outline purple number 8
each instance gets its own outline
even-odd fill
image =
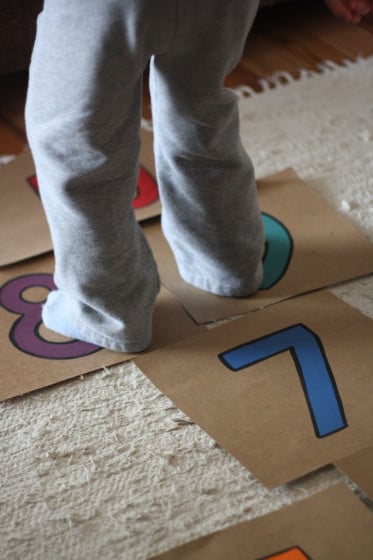
[[[7,310],[20,316],[14,323],[9,333],[10,340],[15,347],[27,354],[40,358],[59,360],[72,359],[86,356],[91,354],[100,350],[101,348],[95,345],[76,340],[65,342],[51,342],[43,338],[39,332],[39,328],[42,322],[41,316],[42,306],[42,302],[29,302],[23,298],[23,292],[27,289],[35,287],[43,287],[51,290],[55,288],[54,282],[51,274],[43,273],[17,277],[4,284],[0,292],[0,304]]]

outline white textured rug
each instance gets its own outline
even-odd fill
[[[0,404],[0,556],[3,560],[142,559],[223,527],[264,514],[287,505],[344,479],[332,466],[269,492],[234,459],[222,450],[197,426],[192,423],[163,396],[131,362],[120,367],[88,376]],[[264,93],[256,94],[241,88],[242,138],[260,177],[291,165],[302,178],[311,184],[336,208],[347,215],[373,240],[373,57],[338,68],[330,64],[324,65],[320,74],[301,73],[299,81],[294,82],[288,75],[279,75],[271,81],[277,86],[269,91],[269,82],[263,83]],[[370,278],[335,288],[335,293],[373,318],[373,282]]]

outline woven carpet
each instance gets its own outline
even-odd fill
[[[2,560],[143,559],[216,530],[279,509],[343,480],[358,493],[358,489],[331,465],[270,492],[231,456],[219,447],[152,385],[133,363],[129,363],[8,401],[0,404],[0,556]],[[345,214],[373,240],[373,58],[346,63],[339,67],[327,62],[316,73],[302,72],[295,81],[285,74],[279,74],[262,83],[262,93],[255,93],[244,87],[239,89],[242,140],[254,162],[258,177],[292,166],[301,178],[313,186],[334,207]],[[335,293],[373,319],[373,280],[368,278],[332,288]]]

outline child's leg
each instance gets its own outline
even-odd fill
[[[181,276],[188,282],[200,288],[219,295],[232,296],[246,296],[256,291],[261,283],[262,273],[261,261],[264,247],[262,219],[258,207],[254,174],[251,162],[239,140],[239,121],[235,95],[223,88],[224,77],[239,61],[248,31],[256,13],[257,0],[205,0],[201,2],[190,0],[180,3],[179,24],[174,40],[167,53],[152,57],[151,84],[156,162],[163,209],[162,222],[164,232],[174,252]]]
[[[46,0],[44,10],[39,18],[37,38],[32,61],[26,113],[29,139],[35,162],[42,199],[50,226],[55,254],[55,280],[58,290],[51,293],[44,308],[43,317],[47,326],[63,334],[115,350],[133,352],[145,349],[151,341],[151,320],[154,301],[159,287],[158,275],[153,258],[134,217],[131,205],[137,183],[141,90],[141,76],[149,56],[132,44],[136,30],[136,2],[89,0]],[[123,11],[128,4],[128,14]],[[124,28],[131,25],[129,32]]]

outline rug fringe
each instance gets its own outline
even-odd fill
[[[306,80],[315,76],[329,74],[338,70],[352,67],[366,59],[361,56],[357,56],[354,60],[344,59],[338,64],[331,60],[327,59],[316,65],[316,69],[312,70],[304,68],[299,69],[295,77],[287,71],[277,71],[265,78],[258,80],[259,91],[254,90],[253,88],[247,85],[242,85],[231,88],[227,88],[231,91],[240,99],[244,99],[250,97],[255,97],[271,90],[277,89],[292,83]],[[151,132],[153,131],[152,120],[142,118],[141,123],[141,128]]]
[[[152,124],[152,120],[150,119],[141,118],[141,128],[147,131],[152,132],[153,130]]]
[[[16,156],[14,155],[0,155],[0,166],[5,165],[9,163],[14,160]]]
[[[270,90],[274,90],[295,82],[300,82],[318,75],[324,75],[345,68],[349,68],[354,66],[364,60],[364,57],[358,55],[354,60],[344,59],[338,64],[330,60],[325,60],[317,64],[315,70],[312,70],[304,68],[299,69],[296,76],[294,76],[287,71],[277,71],[265,78],[258,80],[259,91],[254,90],[252,87],[245,85],[237,86],[233,88],[228,88],[240,99],[257,96]]]

